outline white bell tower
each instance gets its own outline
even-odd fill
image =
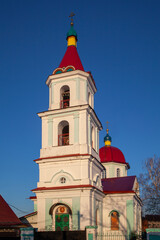
[[[86,226],[95,225],[98,217],[99,224],[102,222],[102,213],[101,209],[104,195],[101,184],[101,174],[104,168],[100,161],[99,154],[99,131],[103,128],[94,110],[94,95],[96,91],[95,83],[90,72],[85,72],[84,70],[76,48],[77,42],[77,34],[73,27],[73,23],[71,23],[71,27],[67,35],[68,47],[60,65],[48,78],[46,83],[49,88],[49,110],[37,114],[42,119],[42,147],[40,151],[40,158],[35,160],[39,167],[39,181],[37,184],[37,188],[32,191],[37,195],[34,199],[35,205],[37,209],[37,221],[39,230],[83,230]],[[97,208],[99,210],[97,218]]]

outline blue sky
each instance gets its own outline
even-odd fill
[[[24,211],[13,210],[20,216],[33,211],[32,202],[28,198],[33,194],[29,191],[35,187],[38,180],[38,165],[32,161],[39,157],[39,152],[41,145],[41,121],[35,113],[48,110],[48,87],[44,84],[47,78],[59,64],[66,50],[66,34],[70,26],[70,21],[68,17],[72,10],[75,14],[75,28],[78,34],[78,52],[85,70],[92,72],[98,90],[95,96],[95,110],[104,128],[100,134],[100,147],[102,147],[106,126],[105,121],[109,121],[110,134],[112,138],[112,145],[121,149],[125,156],[126,161],[130,163],[131,168],[127,175],[138,175],[143,171],[142,167],[144,160],[155,155],[160,156],[160,143],[159,139],[160,133],[160,56],[160,16],[159,12],[160,6],[160,0],[118,0],[82,1],[20,0],[0,0],[0,76],[1,80],[0,97],[1,106],[0,137],[1,146],[0,171],[0,193],[8,203]]]

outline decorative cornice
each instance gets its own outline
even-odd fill
[[[32,190],[30,190],[34,192],[47,191],[56,190],[60,190],[65,189],[63,190],[67,189],[65,190],[80,188],[81,190],[81,188],[85,189],[83,188],[91,188],[100,192],[102,193],[104,192],[94,186],[89,184],[87,185],[74,185],[66,186],[50,187],[40,187]]]
[[[133,191],[102,191],[106,194],[121,194],[132,193],[136,194],[135,191],[131,190]]]
[[[39,161],[46,159],[60,158],[69,157],[75,157],[79,156],[77,157],[82,156],[92,156],[89,154],[69,154],[71,155],[67,155],[53,156],[49,157],[39,158],[32,161],[36,161],[34,162]]]

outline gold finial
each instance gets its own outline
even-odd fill
[[[71,25],[73,25],[73,18],[75,15],[72,11],[69,17],[71,18]]]
[[[107,129],[106,130],[108,135],[109,130],[108,127],[109,122],[108,121],[106,122],[107,126]]]
[[[107,129],[106,130],[107,134],[104,138],[105,146],[109,147],[110,145],[111,147],[111,142],[112,140],[108,133],[109,131],[108,125],[109,123],[107,120],[106,125],[107,123]]]

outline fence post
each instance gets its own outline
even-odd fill
[[[86,226],[86,240],[97,240],[97,226]]]
[[[26,227],[28,228],[20,228],[21,236],[21,240],[34,240],[34,228],[30,227]]]

